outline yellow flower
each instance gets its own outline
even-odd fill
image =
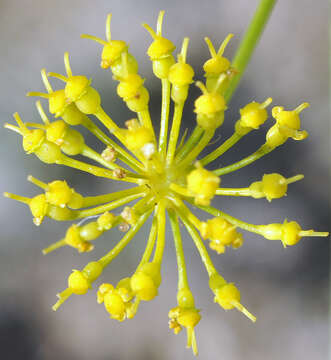
[[[235,285],[226,281],[217,271],[202,240],[208,238],[210,247],[219,254],[224,253],[227,246],[237,249],[243,245],[243,236],[237,229],[254,232],[270,240],[280,240],[284,246],[296,245],[303,236],[328,236],[327,232],[304,231],[295,220],[265,225],[249,224],[210,206],[215,196],[250,196],[256,199],[265,198],[269,201],[285,196],[290,184],[302,179],[304,175],[296,175],[288,178],[278,173],[264,174],[262,179],[242,188],[220,188],[221,177],[250,164],[290,139],[303,140],[309,134],[301,128],[300,112],[309,106],[305,102],[289,112],[279,105],[271,109],[275,124],[267,132],[265,143],[255,152],[233,164],[212,170],[207,166],[222,155],[243,137],[266,122],[268,118],[267,106],[273,101],[269,97],[261,103],[254,101],[243,106],[231,137],[204,157],[199,156],[212,139],[216,131],[223,123],[236,76],[241,68],[222,55],[233,34],[227,35],[217,53],[209,38],[205,38],[211,57],[203,66],[207,82],[195,81],[193,68],[187,61],[189,38],[184,38],[176,63],[173,53],[175,49],[173,42],[165,37],[162,30],[164,11],[160,11],[155,32],[147,23],[143,25],[154,39],[147,50],[155,76],[162,81],[162,105],[160,121],[153,126],[149,110],[149,93],[139,72],[137,63],[124,40],[112,40],[110,28],[111,14],[107,16],[105,40],[84,33],[83,37],[102,44],[101,67],[112,72],[113,78],[118,81],[117,93],[131,111],[135,113],[134,118],[126,122],[126,128],[121,128],[103,109],[99,92],[91,86],[91,81],[85,75],[73,75],[68,53],[64,53],[66,76],[41,69],[41,74],[47,93],[29,92],[28,96],[38,96],[48,100],[49,112],[58,120],[50,121],[38,100],[36,104],[42,123],[34,122],[24,123],[17,112],[13,115],[17,125],[5,124],[5,127],[21,135],[25,153],[36,155],[43,163],[67,166],[100,177],[130,184],[127,189],[102,195],[83,196],[72,188],[63,180],[55,180],[47,184],[31,176],[27,179],[43,190],[32,199],[6,192],[5,196],[24,203],[29,207],[36,225],[40,225],[45,217],[58,221],[80,221],[70,225],[63,238],[43,250],[44,255],[63,246],[69,246],[81,252],[91,251],[94,247],[91,243],[116,226],[126,234],[100,259],[90,262],[81,270],[74,270],[67,279],[68,287],[58,295],[59,300],[53,307],[54,311],[73,294],[80,295],[87,293],[106,268],[132,240],[152,214],[153,219],[145,250],[137,268],[132,275],[121,280],[116,287],[108,283],[101,284],[97,293],[97,303],[103,303],[111,318],[121,321],[135,317],[140,301],[151,301],[158,295],[161,279],[161,268],[166,239],[166,220],[170,220],[178,266],[178,283],[177,304],[169,313],[169,326],[176,334],[184,327],[187,332],[187,345],[197,354],[195,328],[201,319],[200,310],[196,309],[192,292],[189,287],[179,222],[183,223],[198,250],[209,277],[209,286],[214,295],[214,301],[226,310],[236,308],[254,322],[256,318],[240,302],[240,293]],[[183,109],[189,92],[189,87],[194,81],[203,93],[195,100],[196,127],[187,140],[179,140]],[[80,124],[97,137],[106,147],[100,153],[87,146],[82,134],[72,127]],[[191,205],[210,214],[212,218],[202,221],[194,215]],[[62,89],[53,90],[47,75],[58,78],[65,83]],[[89,116],[94,115],[108,130],[106,134]],[[170,101],[175,104],[169,131]],[[76,159],[75,155],[87,158],[89,162]],[[158,137],[155,132],[158,127],[160,131]]]

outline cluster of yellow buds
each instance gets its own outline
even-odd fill
[[[191,171],[187,176],[187,189],[189,194],[194,197],[195,203],[197,205],[209,205],[211,201],[215,195],[218,187],[220,183],[220,178],[216,176],[213,172],[207,170],[199,166],[197,169]]]
[[[134,273],[118,282],[116,287],[108,283],[100,284],[97,294],[97,302],[104,305],[111,318],[120,321],[134,317],[141,302],[153,300],[158,294],[161,281],[161,268],[166,240],[166,223],[168,218],[171,225],[178,267],[177,305],[169,311],[169,326],[177,335],[184,326],[187,332],[187,345],[197,355],[195,329],[201,318],[190,289],[186,269],[180,224],[182,223],[195,244],[209,277],[209,286],[216,302],[224,309],[237,309],[255,323],[256,319],[240,302],[241,298],[238,288],[220,275],[212,262],[203,240],[208,240],[210,248],[223,255],[227,246],[237,249],[243,245],[243,236],[237,229],[253,232],[271,240],[280,240],[284,246],[295,245],[304,236],[328,236],[327,232],[304,231],[295,220],[265,225],[249,224],[213,207],[212,202],[216,196],[249,196],[255,199],[265,198],[269,201],[285,196],[290,184],[302,179],[304,175],[296,175],[288,178],[276,173],[262,175],[263,179],[243,188],[220,188],[221,177],[250,164],[290,139],[303,140],[309,134],[301,129],[300,112],[309,106],[305,102],[292,111],[287,111],[281,106],[274,107],[271,112],[276,122],[267,132],[265,143],[255,152],[233,164],[217,169],[207,169],[209,164],[220,157],[243,137],[266,122],[268,118],[267,108],[273,100],[269,97],[261,103],[254,101],[242,107],[232,135],[223,143],[204,157],[199,156],[212,139],[217,129],[223,124],[235,78],[239,73],[236,63],[223,56],[226,47],[233,35],[229,34],[221,44],[217,53],[209,37],[205,38],[211,57],[203,64],[206,82],[194,81],[195,72],[187,60],[189,39],[185,37],[176,61],[174,55],[175,45],[162,34],[164,11],[160,11],[155,32],[148,24],[142,24],[154,39],[147,51],[156,77],[161,80],[162,98],[160,121],[155,121],[160,128],[159,137],[155,133],[149,110],[149,94],[143,79],[138,73],[138,64],[125,41],[112,39],[110,30],[111,14],[106,17],[106,40],[87,34],[81,36],[102,44],[101,67],[112,72],[113,79],[118,81],[117,93],[135,115],[125,122],[126,128],[119,126],[102,108],[100,95],[86,76],[72,74],[68,53],[63,54],[66,76],[41,69],[41,77],[47,92],[29,92],[28,96],[37,96],[47,99],[49,112],[57,120],[50,121],[39,100],[36,104],[42,122],[23,122],[18,113],[13,114],[18,126],[5,123],[5,127],[22,135],[24,152],[34,154],[44,163],[68,166],[92,175],[135,185],[123,190],[98,196],[83,196],[61,179],[46,183],[32,176],[27,179],[44,191],[31,198],[9,193],[3,195],[29,205],[35,225],[40,225],[46,216],[57,221],[80,221],[70,225],[62,239],[45,248],[42,253],[47,254],[64,246],[74,248],[80,253],[94,250],[91,242],[117,226],[124,234],[122,239],[100,259],[90,262],[81,270],[74,270],[68,277],[66,289],[58,294],[58,300],[52,309],[57,310],[72,294],[83,295],[89,291],[115,257],[129,244],[151,215],[153,219],[145,250]],[[196,126],[187,140],[183,137],[179,142],[183,109],[189,94],[190,85],[194,83],[203,92],[195,101]],[[84,127],[103,143],[105,149],[99,153],[86,144],[78,126]],[[64,88],[54,91],[49,81],[49,75],[65,82]],[[192,206],[210,214],[211,218],[201,222],[193,213]],[[75,159],[76,154],[92,160],[94,164]],[[94,115],[100,122],[104,129],[89,118]],[[170,123],[171,100],[173,104],[172,121]]]
[[[99,304],[103,303],[111,318],[121,321],[133,318],[137,311],[140,301],[149,301],[155,298],[158,293],[158,287],[161,282],[160,265],[152,262],[143,264],[130,278],[128,277],[120,280],[116,287],[110,284],[105,283],[100,286],[97,295],[97,300]]]
[[[97,295],[97,300],[99,304],[104,303],[106,309],[110,315],[111,318],[119,321],[123,321],[127,318],[131,318],[135,315],[134,309],[134,305],[131,301],[133,297],[132,291],[130,287],[130,279],[128,278],[120,280],[115,289],[113,285],[105,283],[100,286]]]
[[[210,239],[209,247],[214,250],[219,254],[224,253],[225,251],[225,246],[232,246],[232,248],[236,249],[242,246],[243,242],[243,238],[242,234],[236,231],[236,226],[233,225],[228,221],[221,217],[217,217],[210,219],[206,222],[201,222],[200,232],[203,239]]]

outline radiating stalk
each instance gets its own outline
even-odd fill
[[[165,158],[166,152],[167,143],[168,131],[168,125],[169,113],[170,103],[171,85],[168,79],[162,79],[162,100],[161,115],[160,132],[159,141],[159,145],[158,149],[162,157]]]

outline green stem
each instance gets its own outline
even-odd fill
[[[177,260],[178,274],[178,289],[187,288],[189,287],[187,276],[187,274],[184,254],[181,235],[177,216],[174,210],[170,209],[169,208],[168,212],[171,225],[173,234],[174,241]]]
[[[240,73],[233,77],[226,91],[225,96],[226,101],[229,102],[233,94],[238,86],[246,68],[251,58],[253,52],[263,32],[265,26],[270,16],[274,6],[277,0],[261,0],[250,23],[240,44],[232,63],[232,67]]]
[[[197,231],[187,218],[182,214],[180,214],[180,217],[184,224],[187,230],[192,238],[199,253],[202,261],[206,269],[209,276],[209,277],[216,273],[217,273],[217,271],[213,264],[211,259],[206,248],[203,243],[202,239]]]
[[[78,218],[83,218],[94,215],[100,214],[114,209],[126,204],[127,203],[142,197],[146,196],[146,192],[140,192],[140,193],[129,195],[121,198],[109,203],[92,208],[77,211],[75,217]]]
[[[101,155],[86,145],[85,145],[81,153],[81,155],[82,155],[92,160],[93,160],[101,165],[102,165],[107,168],[112,170],[117,169],[119,169],[126,170],[113,162],[109,162],[103,159]],[[127,170],[126,171],[128,174]]]
[[[251,192],[249,188],[218,188],[216,191],[216,195],[229,196],[251,196]]]
[[[104,267],[108,265],[129,243],[138,231],[143,225],[151,214],[152,210],[150,210],[140,217],[136,224],[132,226],[130,230],[125,234],[121,240],[111,251],[101,258],[100,258],[98,262]]]
[[[137,268],[137,270],[144,264],[149,261],[150,258],[155,244],[157,232],[157,219],[154,215],[150,233],[145,250],[141,260]]]
[[[179,134],[182,116],[184,104],[184,102],[180,103],[176,103],[174,112],[172,125],[169,139],[167,155],[166,160],[167,165],[169,166],[172,162],[175,154],[177,142]]]
[[[168,127],[169,113],[170,103],[171,85],[168,79],[162,79],[162,97],[161,120],[160,128],[159,147],[159,151],[162,157],[164,158],[166,153],[167,142],[168,132]]]
[[[114,176],[113,171],[96,166],[88,164],[78,160],[69,157],[63,154],[61,154],[61,158],[56,161],[56,164],[66,166],[80,170],[91,174],[95,176],[107,178],[114,180],[127,182],[138,183],[139,183],[139,180],[137,179],[132,178],[128,177],[121,178],[117,177]]]
[[[204,130],[199,126],[196,126],[194,130],[187,141],[176,155],[176,161],[181,161],[191,150],[195,145],[201,138],[203,134]]]
[[[188,155],[179,164],[180,167],[184,167],[190,165],[197,157],[201,152],[208,144],[212,138],[214,134],[215,130],[206,130],[200,140]]]
[[[153,135],[153,136],[155,140],[155,135],[154,130],[151,119],[149,110],[147,107],[147,109],[137,113],[138,115],[138,117],[142,125],[151,131]]]
[[[225,167],[215,170],[214,169],[214,173],[218,176],[224,175],[240,169],[252,163],[270,152],[274,149],[264,144],[257,151],[243,159],[237,162]]]
[[[116,192],[110,193],[103,195],[92,196],[88,197],[84,197],[83,202],[83,208],[97,205],[107,203],[111,201],[112,201],[123,198],[129,195],[137,194],[138,193],[142,193],[144,186],[139,186],[133,188]]]
[[[176,212],[179,216],[186,228],[192,238],[199,253],[202,261],[208,273],[209,277],[216,273],[217,273],[216,269],[200,236],[194,225],[189,218],[188,213],[190,212],[179,199],[174,198],[172,201],[176,210]]]
[[[200,160],[201,164],[204,166],[208,164],[216,159],[226,152],[229,149],[241,139],[243,135],[239,135],[238,133],[234,132],[232,136],[229,138],[216,149],[212,152]]]
[[[166,218],[165,205],[162,201],[158,203],[156,212],[157,222],[157,241],[153,262],[155,262],[161,264],[165,245],[165,240],[166,222]]]

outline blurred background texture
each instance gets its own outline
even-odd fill
[[[97,304],[94,290],[83,296],[73,296],[55,314],[51,309],[57,293],[66,287],[66,278],[73,268],[80,269],[88,262],[103,255],[120,237],[120,232],[109,233],[97,240],[95,252],[81,255],[71,248],[63,248],[47,256],[41,255],[41,249],[62,237],[68,225],[47,220],[37,229],[26,206],[8,199],[0,198],[1,227],[0,250],[0,359],[51,360],[193,359],[191,351],[185,349],[186,339],[184,331],[176,337],[168,328],[168,310],[175,305],[177,281],[176,264],[169,228],[163,270],[163,280],[158,297],[150,303],[143,303],[134,319],[120,323],[109,319],[103,306]],[[217,47],[229,32],[236,34],[225,52],[231,59],[254,12],[258,0],[163,1],[107,0],[0,0],[0,7],[0,92],[0,113],[2,123],[12,122],[12,114],[17,110],[25,121],[40,121],[32,99],[24,97],[26,92],[43,90],[39,69],[63,73],[63,52],[69,51],[73,72],[93,78],[93,86],[100,91],[104,107],[121,126],[133,115],[116,96],[116,83],[109,72],[99,68],[101,45],[79,38],[82,32],[104,37],[104,25],[107,13],[113,12],[112,31],[114,39],[122,39],[128,42],[140,65],[140,71],[151,94],[151,109],[154,122],[159,120],[161,94],[159,81],[152,75],[151,64],[145,52],[151,41],[150,35],[140,26],[143,21],[155,27],[158,11],[165,8],[164,32],[179,48],[184,36],[189,36],[188,62],[194,66],[197,79],[203,79],[202,65],[210,55],[202,38],[208,35]],[[240,86],[231,103],[223,126],[217,133],[218,143],[230,136],[240,108],[252,100],[261,101],[270,96],[274,99],[273,104],[293,108],[307,100],[312,106],[302,113],[302,127],[310,133],[309,138],[302,142],[289,141],[271,154],[251,165],[222,179],[224,186],[243,187],[261,178],[264,173],[278,172],[287,177],[300,173],[306,174],[304,181],[291,185],[287,197],[272,201],[223,197],[215,200],[215,206],[243,220],[258,224],[282,221],[286,218],[298,221],[304,229],[329,230],[329,160],[328,27],[328,4],[326,0],[284,0],[278,2]],[[242,303],[259,318],[255,325],[235,310],[226,312],[213,302],[206,274],[191,240],[183,230],[189,278],[197,307],[202,309],[202,320],[196,329],[200,357],[204,359],[249,360],[308,359],[325,360],[328,352],[328,286],[329,238],[305,238],[296,246],[284,249],[280,242],[271,242],[253,234],[245,233],[245,245],[238,251],[229,251],[224,255],[211,254],[220,273],[228,280],[237,284],[242,294]],[[24,155],[20,136],[1,128],[1,190],[33,197],[39,191],[25,179],[29,173],[45,181],[64,179],[82,194],[96,195],[120,189],[119,185],[62,167],[42,164],[35,156]],[[114,282],[134,271],[147,235],[147,228],[143,229],[132,243],[105,272],[100,281]],[[271,124],[270,119],[260,132],[250,134],[214,165],[226,165],[251,153],[263,142],[266,130]],[[194,127],[193,102],[200,92],[192,87],[190,101],[185,109],[185,127]],[[103,148],[93,137],[87,136],[87,143],[99,151]]]

